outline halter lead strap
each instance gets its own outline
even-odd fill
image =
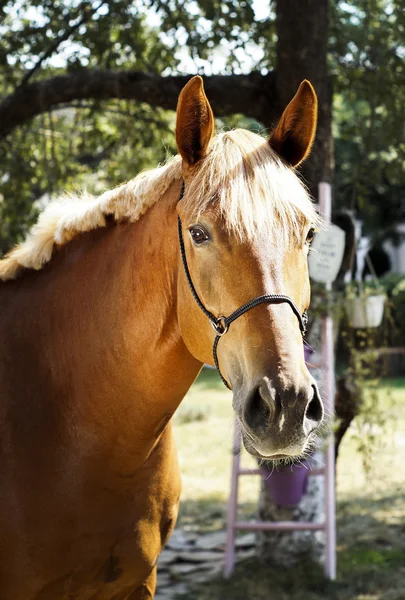
[[[285,295],[275,294],[268,294],[259,296],[247,302],[237,309],[227,317],[221,316],[217,317],[205,307],[198,294],[193,283],[188,266],[182,231],[182,225],[180,217],[178,215],[178,229],[179,243],[183,266],[190,289],[195,300],[199,307],[209,320],[216,333],[216,335],[213,346],[213,356],[215,365],[222,381],[228,389],[231,389],[228,383],[222,374],[219,365],[217,353],[217,349],[219,341],[224,334],[228,331],[231,323],[253,308],[264,303],[270,303],[275,304],[288,303],[296,316],[303,336],[305,335],[308,318],[306,310],[302,315],[298,308],[291,298]],[[179,198],[179,202],[184,196],[185,185],[183,180]]]

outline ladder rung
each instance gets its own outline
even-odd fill
[[[291,521],[270,522],[264,521],[257,521],[253,522],[245,521],[239,521],[235,523],[235,529],[258,531],[263,530],[272,531],[270,530],[279,531],[287,531],[310,530],[316,531],[326,529],[326,523],[297,522]]]
[[[238,472],[238,475],[261,475],[261,473],[260,469],[256,468],[256,469],[241,468]]]
[[[324,467],[315,467],[317,468],[309,469],[309,475],[325,475],[326,473],[326,468]]]

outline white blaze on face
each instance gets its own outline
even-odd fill
[[[282,414],[279,422],[279,428],[280,432],[282,431],[285,421],[285,416],[286,415]]]

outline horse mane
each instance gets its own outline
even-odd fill
[[[37,222],[32,228],[25,241],[15,247],[0,262],[0,280],[4,281],[16,278],[24,268],[39,270],[50,261],[55,247],[64,245],[81,233],[105,226],[107,222],[107,217],[111,216],[117,221],[125,219],[135,222],[163,195],[174,180],[181,178],[181,158],[177,156],[168,161],[165,165],[142,173],[128,182],[95,197],[85,192],[81,196],[65,195],[51,202],[40,215]]]
[[[212,206],[221,214],[228,229],[241,239],[252,238],[265,227],[277,232],[277,240],[300,239],[303,223],[308,222],[319,223],[319,218],[303,184],[292,169],[284,163],[272,149],[266,139],[247,130],[237,129],[217,134],[212,140],[209,153],[200,165],[186,190],[184,199],[185,207],[196,217]],[[105,226],[108,217],[112,216],[116,221],[124,219],[135,222],[165,193],[173,181],[182,179],[181,156],[175,156],[164,165],[142,173],[128,182],[97,197],[85,193],[80,196],[65,195],[49,204],[29,233],[25,241],[18,245],[0,260],[0,280],[6,281],[16,278],[23,269],[40,269],[50,261],[55,248],[65,244],[81,233]]]

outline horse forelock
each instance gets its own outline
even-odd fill
[[[273,150],[266,139],[247,130],[238,129],[220,133],[213,139],[209,153],[188,186],[185,198],[186,208],[197,217],[211,207],[219,212],[227,228],[241,240],[253,240],[258,233],[276,234],[275,240],[287,244],[301,238],[304,223],[313,223],[317,227],[321,222],[304,184],[293,169],[285,164]]]
[[[208,155],[196,169],[188,184],[184,201],[187,209],[196,216],[211,208],[215,208],[220,214],[229,230],[241,239],[253,239],[261,230],[276,234],[276,240],[285,242],[301,237],[303,222],[319,223],[319,218],[304,186],[292,168],[285,165],[263,137],[243,129],[237,129],[227,132],[221,132],[213,138]],[[135,222],[162,197],[172,183],[182,177],[181,156],[175,156],[164,165],[141,173],[132,180],[96,197],[85,193],[79,196],[66,195],[50,203],[39,217],[26,239],[0,261],[0,280],[4,281],[16,278],[23,269],[40,269],[49,262],[56,246],[62,246],[81,233],[105,226],[107,217],[111,216],[118,221],[124,219]]]

